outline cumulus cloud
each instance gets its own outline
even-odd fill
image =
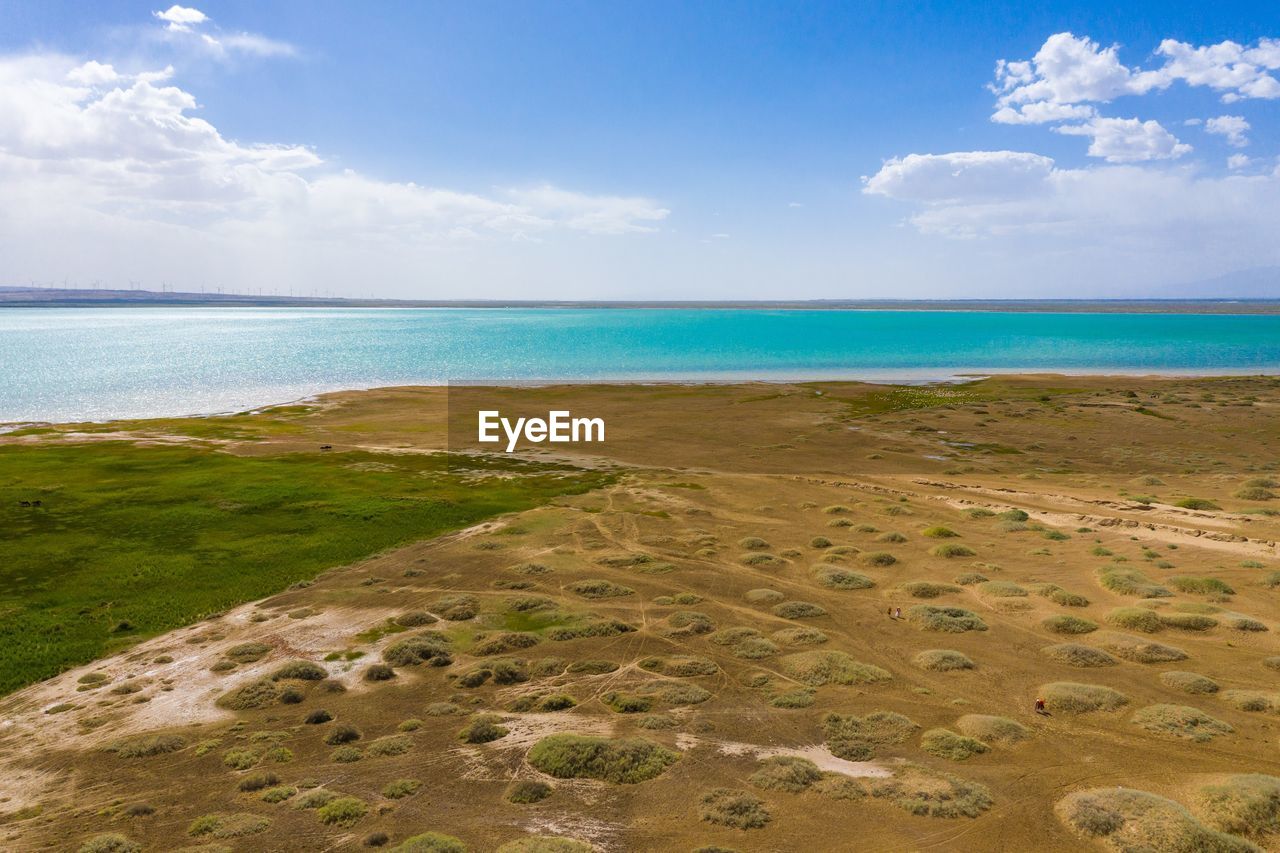
[[[484,237],[526,237],[559,231],[611,236],[654,230],[669,210],[647,198],[576,192],[551,186],[470,192],[373,179],[352,171],[332,171],[317,152],[304,145],[242,142],[227,138],[200,115],[195,96],[168,81],[173,70],[128,75],[100,62],[81,63],[58,55],[0,58],[0,200],[35,217],[73,211],[78,221],[117,219],[194,229],[201,233],[240,234],[266,229],[283,241],[359,241],[410,246]]]
[[[224,33],[212,25],[212,19],[199,9],[173,5],[168,10],[152,12],[154,17],[167,23],[164,34],[169,40],[178,43],[191,50],[195,50],[219,58],[226,58],[238,54],[263,58],[296,56],[298,51],[293,45],[258,34],[244,32],[234,33]]]
[[[863,178],[864,193],[931,204],[981,200],[987,201],[1024,196],[1043,182],[1052,171],[1054,162],[1051,158],[1025,152],[1003,151],[971,151],[943,154],[914,154],[886,161],[876,175]]]
[[[1205,131],[1211,134],[1224,136],[1228,145],[1235,147],[1246,147],[1248,143],[1247,133],[1252,127],[1243,116],[1225,115],[1208,119],[1205,123]]]
[[[207,21],[208,17],[198,9],[180,6],[175,4],[166,10],[153,12],[153,16],[167,23],[167,30],[185,32],[190,30],[193,26],[201,24]]]
[[[1232,154],[1227,159],[1228,168],[1235,170],[1246,168],[1253,162],[1251,158],[1243,154]]]
[[[1190,145],[1182,143],[1159,123],[1153,120],[1141,121],[1135,118],[1124,119],[1114,118],[1095,118],[1081,125],[1066,125],[1055,128],[1056,132],[1066,135],[1086,136],[1092,139],[1087,153],[1091,156],[1102,158],[1111,163],[1128,163],[1177,158],[1193,150]]]

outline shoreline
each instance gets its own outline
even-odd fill
[[[866,374],[828,373],[776,376],[729,374],[687,376],[600,378],[559,378],[528,380],[470,380],[354,385],[319,389],[291,398],[213,411],[177,413],[155,413],[102,418],[38,419],[30,418],[8,419],[0,417],[0,439],[20,430],[81,424],[103,425],[132,421],[231,417],[257,414],[277,408],[296,405],[310,405],[325,396],[374,392],[392,389],[447,389],[452,387],[543,388],[562,386],[704,386],[758,384],[769,385],[860,384],[898,386],[958,385],[995,377],[1021,379],[1063,377],[1079,379],[1145,379],[1160,381],[1280,376],[1280,366],[1262,369],[1242,368],[1237,370],[1218,368],[1161,370],[1140,368],[1111,370],[1069,369],[1034,370],[1011,368],[980,369],[966,368],[939,372],[932,368],[911,368],[894,371],[876,371]]]

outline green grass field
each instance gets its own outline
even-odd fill
[[[609,482],[610,476],[561,466],[427,454],[305,453],[242,457],[192,446],[144,446],[115,441],[89,444],[0,447],[0,695],[95,659],[138,640],[191,623],[232,606],[281,591],[293,583],[393,546],[426,538],[503,513],[531,508],[559,495],[579,493]]]

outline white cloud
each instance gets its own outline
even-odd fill
[[[1228,145],[1235,147],[1246,147],[1249,143],[1246,133],[1251,129],[1250,123],[1241,116],[1225,115],[1208,119],[1205,123],[1205,131],[1211,134],[1224,136]]]
[[[1025,195],[1029,189],[1040,185],[1053,169],[1053,159],[1036,154],[1008,151],[972,151],[934,155],[913,154],[887,161],[876,175],[863,179],[863,193],[932,204],[981,199],[988,201]]]
[[[478,193],[420,186],[414,183],[376,180],[351,171],[331,172],[317,153],[304,145],[247,143],[228,139],[199,115],[194,95],[166,82],[173,70],[125,76],[100,63],[78,63],[63,56],[0,57],[0,205],[38,220],[75,220],[106,233],[121,229],[123,222],[190,229],[196,236],[255,242],[268,232],[280,246],[323,241],[330,247],[358,243],[410,247],[488,237],[511,238],[558,232],[611,235],[653,231],[670,211],[647,198],[574,192],[549,185]]]
[[[1113,267],[1102,274],[1112,277],[1131,271],[1202,269],[1208,264],[1264,265],[1278,262],[1274,234],[1280,226],[1280,173],[1248,176],[1206,177],[1191,169],[1156,170],[1127,164],[1063,170],[1036,154],[1013,152],[958,152],[936,155],[917,155],[892,161],[868,181],[864,192],[885,195],[915,206],[907,221],[923,234],[988,242],[999,257],[1030,265],[1035,257],[1046,263],[1093,265],[1105,258]],[[933,167],[936,162],[986,162],[984,172],[962,175]],[[1034,172],[1027,173],[1027,162],[1040,164]]]
[[[1053,129],[1057,132],[1066,135],[1085,136],[1092,139],[1087,153],[1091,156],[1102,158],[1111,163],[1128,163],[1177,158],[1191,151],[1192,147],[1181,142],[1155,120],[1141,121],[1135,118],[1124,119],[1114,118],[1095,118],[1082,125],[1064,125]]]
[[[1248,98],[1280,99],[1280,83],[1269,72],[1280,68],[1280,40],[1263,38],[1252,49],[1231,41],[1198,47],[1171,39],[1163,40],[1154,53],[1165,60],[1159,67],[1146,70],[1128,67],[1119,60],[1117,44],[1105,48],[1091,39],[1064,32],[1049,36],[1031,60],[1021,61],[998,60],[991,90],[998,96],[992,120],[1003,123],[1041,123],[1088,116],[1089,105],[1110,102],[1122,96],[1143,95],[1182,82],[1190,86],[1207,87],[1223,93],[1223,100],[1232,101]]]
[[[1249,156],[1242,154],[1232,154],[1227,159],[1227,164],[1229,169],[1236,170],[1248,167],[1253,161]]]
[[[234,33],[222,33],[215,27],[212,33],[202,25],[211,24],[211,19],[198,9],[175,5],[166,10],[153,12],[154,17],[166,22],[165,34],[170,41],[218,58],[226,58],[238,54],[262,58],[287,57],[297,56],[298,51],[293,45],[258,34],[244,32]]]
[[[208,17],[198,9],[180,6],[175,4],[166,10],[153,12],[154,17],[166,22],[169,30],[182,32],[189,31],[194,25],[198,25],[207,21]]]

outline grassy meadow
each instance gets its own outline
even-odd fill
[[[0,694],[92,660],[148,636],[185,625],[398,544],[441,534],[498,514],[527,509],[557,495],[580,492],[604,483],[608,477],[540,463],[448,459],[439,454],[305,453],[240,456],[203,447],[141,445],[121,440],[79,444],[47,444],[0,447]]]

